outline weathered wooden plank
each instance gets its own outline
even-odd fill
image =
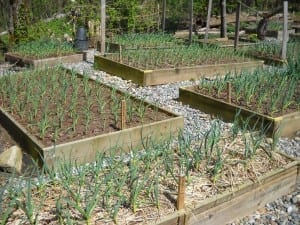
[[[134,82],[142,85],[143,83],[144,71],[131,67],[127,66],[123,64],[117,63],[104,57],[99,56],[95,56],[94,61],[94,68],[100,70],[102,70],[106,72],[120,77],[127,80],[131,80]]]
[[[178,218],[181,217],[185,216],[185,210],[179,210],[173,213],[158,219],[159,220],[157,220],[153,222],[147,224],[149,225],[178,225]]]
[[[37,60],[26,58],[28,57],[21,57],[13,53],[12,53],[8,52],[10,53],[5,53],[5,60],[10,62],[12,63],[16,63],[23,66],[27,65],[31,66],[35,68],[38,67],[47,66],[49,67],[61,64],[62,63],[74,63],[83,61],[84,57],[84,54],[82,53],[78,54],[74,54],[65,56],[53,57],[41,59],[35,59]]]
[[[183,128],[183,117],[176,117],[169,119],[156,122],[142,126],[134,127],[111,133],[83,139],[76,141],[49,147],[43,148],[44,158],[47,164],[55,167],[56,162],[60,160],[75,161],[80,164],[94,161],[94,160],[99,152],[109,151],[115,148],[120,152],[127,152],[133,148],[141,148],[146,147],[154,141],[160,142],[177,133]]]
[[[240,217],[246,216],[268,203],[278,198],[295,190],[300,184],[300,165],[299,161],[292,161],[292,162],[283,167],[270,172],[266,174],[254,181],[248,181],[231,190],[219,195],[214,196],[200,203],[192,209],[187,209],[178,211],[165,217],[161,220],[151,224],[165,225],[170,224],[176,224],[176,218],[184,217],[185,224],[192,225],[219,225],[226,224]]]
[[[189,215],[189,219],[187,224],[192,225],[200,224],[207,225],[215,225],[226,224],[232,221],[237,218],[246,216],[263,206],[267,203],[275,200],[285,194],[287,194],[296,189],[299,166],[299,163],[296,162],[291,164],[287,169],[278,171],[265,179],[261,179],[252,185],[248,185],[240,189],[243,194],[236,192],[232,192],[231,199],[227,201],[220,204],[216,199],[214,207],[202,207],[201,210],[197,209],[191,211]]]
[[[265,56],[258,54],[260,53],[255,54],[255,53],[251,55],[253,57],[264,61],[264,64],[268,65],[279,66],[283,66],[287,64],[287,61],[283,59],[277,58],[275,58],[271,56]]]

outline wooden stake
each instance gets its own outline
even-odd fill
[[[193,43],[192,42],[192,38],[193,26],[193,0],[190,0],[189,3],[189,44]]]
[[[185,176],[180,176],[179,179],[178,191],[177,204],[177,210],[180,210],[185,208]],[[185,223],[185,217],[183,216],[178,218],[178,225],[184,225]]]
[[[164,34],[165,30],[165,26],[166,14],[166,0],[163,0],[163,4],[162,8],[163,6],[162,13],[162,31]]]
[[[185,176],[180,176],[179,179],[178,193],[177,202],[177,210],[180,210],[184,208],[185,206]]]
[[[226,16],[226,0],[222,0],[220,1],[221,15],[221,28],[220,37],[223,38],[227,37],[227,31]]]
[[[122,63],[123,63],[122,56],[122,45],[119,45],[119,62]]]
[[[288,34],[288,1],[284,1],[284,7],[283,14],[284,18],[283,23],[283,36],[282,43],[281,56],[282,60],[286,60],[287,56],[287,50]]]
[[[121,130],[126,129],[126,102],[127,101],[123,100],[121,102]]]
[[[231,88],[232,90],[231,86],[231,82],[227,82],[227,102],[230,103],[231,103],[231,93],[232,91]]]
[[[105,53],[105,43],[106,39],[105,41],[106,25],[106,0],[101,0],[101,55],[104,55]]]
[[[239,35],[240,23],[240,19],[241,7],[241,3],[239,2],[237,6],[236,13],[235,29],[234,47],[234,50],[237,50],[238,43],[239,39]]]
[[[210,22],[211,16],[212,4],[212,0],[209,0],[207,15],[206,26],[206,28],[204,42],[207,43],[209,28],[210,30]]]

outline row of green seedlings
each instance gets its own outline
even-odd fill
[[[245,61],[246,59],[243,52],[236,52],[232,49],[228,48],[221,48],[217,46],[213,46],[205,45],[201,46],[198,44],[191,44],[193,45],[166,49],[140,49],[132,51],[133,50],[123,50],[118,54],[111,54],[106,56],[115,61],[126,64],[130,66],[147,70],[148,69],[177,68],[176,67],[188,66],[207,65],[225,63],[229,63]]]
[[[279,31],[283,29],[283,22],[278,20],[271,20],[268,22],[267,29],[269,31]],[[242,25],[247,29],[251,29],[256,30],[257,26],[257,25],[258,24],[254,23],[250,25],[244,24]]]
[[[239,152],[222,143],[225,139],[231,143],[240,136],[244,144],[241,148],[243,154],[235,161],[248,169],[248,162],[256,157],[257,151],[264,142],[264,127],[258,132],[248,132],[247,120],[241,128],[237,122],[233,124],[230,136],[222,137],[224,131],[219,120],[212,121],[211,127],[200,140],[196,140],[196,146],[189,136],[180,133],[177,140],[170,139],[163,142],[152,141],[143,151],[132,149],[129,154],[120,154],[120,149],[116,147],[105,153],[99,153],[94,164],[79,166],[73,163],[62,163],[55,172],[44,167],[33,183],[31,179],[24,179],[25,186],[9,183],[0,190],[0,223],[4,225],[17,209],[23,210],[30,224],[40,224],[44,217],[44,209],[49,207],[49,201],[55,199],[51,206],[52,211],[60,224],[77,224],[80,220],[88,224],[93,224],[95,220],[105,222],[112,221],[116,223],[123,221],[118,216],[121,210],[131,210],[134,214],[141,208],[149,206],[155,207],[159,210],[162,206],[161,198],[166,187],[171,188],[171,193],[178,187],[184,177],[187,185],[193,180],[193,174],[200,176],[209,176],[215,185],[228,162],[232,162],[231,156],[237,156]],[[263,152],[267,152],[267,158],[272,158],[272,149],[265,147]],[[103,212],[101,218],[95,218],[98,211]],[[45,182],[45,171],[48,175],[49,183]],[[179,203],[177,198],[177,206],[185,203]],[[56,192],[51,191],[53,187]],[[183,191],[179,187],[179,192]]]
[[[123,110],[123,120],[129,124],[134,120],[138,120],[142,124],[147,110],[150,110],[149,104],[145,103],[144,99],[140,100],[135,100],[128,94],[121,95],[115,88],[110,89],[102,85],[97,81],[91,81],[86,73],[81,79],[75,71],[67,71],[58,67],[56,68],[32,71],[28,71],[17,75],[11,74],[1,78],[0,87],[0,105],[14,117],[21,121],[30,130],[38,132],[37,136],[43,139],[47,136],[52,135],[52,139],[56,141],[62,133],[70,132],[76,134],[77,130],[84,130],[87,134],[91,126],[96,124],[101,133],[105,132],[112,124],[116,129],[120,129],[122,114],[121,110],[122,100],[126,105],[126,111]],[[158,111],[158,107],[154,107],[152,111],[152,119],[156,120]]]
[[[142,33],[127,33],[129,34],[112,35],[110,39],[108,40],[112,43],[116,43],[122,45],[126,49],[130,48],[134,49],[141,48],[148,48],[163,47],[167,47],[176,46],[182,44],[178,39],[174,38],[171,34],[163,33],[152,33],[148,34]]]
[[[291,109],[294,111],[300,110],[300,94],[299,90],[300,86],[300,62],[290,63],[285,69],[275,67],[267,69],[258,69],[253,72],[245,71],[234,75],[228,74],[224,77],[218,77],[213,80],[201,79],[198,88],[206,94],[221,98],[221,96],[230,96],[226,101],[232,102],[235,104],[243,106],[260,113],[272,116],[277,115]]]
[[[254,45],[252,45],[247,48],[242,48],[244,49],[240,50],[245,52],[245,54],[257,56],[269,57],[274,58],[279,58],[281,57],[281,53],[282,43],[276,40],[272,41],[265,41],[259,42]],[[300,46],[299,42],[294,41],[290,41],[288,42],[287,51],[287,57],[288,61],[292,61],[297,59],[298,57],[299,59],[300,50]]]
[[[37,59],[49,57],[54,56],[61,56],[70,54],[75,52],[75,50],[72,45],[72,44],[55,39],[52,39],[46,38],[44,39],[36,40],[20,44],[20,45],[15,46],[11,51],[23,57],[28,57]]]

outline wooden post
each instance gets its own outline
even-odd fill
[[[178,189],[177,206],[177,210],[180,210],[185,208],[185,176],[180,176],[179,179]],[[178,218],[178,225],[184,225],[185,223],[185,217],[183,216]]]
[[[283,18],[284,16],[283,25],[283,34],[282,43],[281,56],[282,60],[286,60],[287,56],[287,50],[288,34],[288,1],[284,1],[283,4]]]
[[[231,103],[231,91],[232,93],[231,88],[232,90],[231,86],[231,82],[227,82],[226,85],[227,83],[227,102],[230,103]]]
[[[206,43],[208,38],[208,34],[210,27],[211,9],[212,11],[212,0],[209,0],[207,15],[206,28],[205,37],[204,42]]]
[[[105,43],[106,39],[105,41],[106,25],[106,0],[101,0],[101,55],[104,55],[105,53]]]
[[[220,0],[221,16],[221,28],[220,37],[223,38],[227,37],[227,31],[226,16],[226,0]]]
[[[178,194],[177,201],[177,210],[179,210],[184,209],[185,205],[185,176],[179,176]]]
[[[120,43],[119,48],[119,62],[122,63],[123,63],[122,56],[122,46]]]
[[[190,0],[189,3],[189,44],[193,43],[192,42],[192,38],[193,26],[193,0]]]
[[[123,100],[121,102],[121,130],[127,129],[126,128],[126,102],[127,101]]]
[[[241,2],[239,2],[236,9],[236,14],[235,29],[234,47],[234,50],[236,50],[238,45],[239,37],[240,21],[241,4]]]
[[[165,30],[165,26],[166,14],[166,0],[163,0],[163,3],[162,8],[163,6],[162,11],[162,31],[164,34]]]

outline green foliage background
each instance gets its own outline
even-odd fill
[[[93,19],[100,22],[100,0],[27,0],[29,7],[29,11],[24,13],[21,19],[23,21],[17,34],[20,40],[24,37],[30,40],[46,35],[50,36],[56,33],[60,35],[64,31],[69,34],[72,33],[70,26],[71,20],[75,19],[70,16],[72,10],[76,9],[80,9],[80,18],[77,18],[77,23],[86,24],[88,19]],[[162,7],[163,0],[106,0],[107,8],[107,28],[108,32],[151,32],[156,31],[161,27]],[[188,19],[188,10],[189,0],[166,0],[167,4],[167,9],[166,28],[171,31],[176,29],[181,26],[186,26]],[[246,4],[262,11],[271,9],[282,3],[282,0],[241,0]],[[8,30],[9,20],[9,0],[0,0],[0,32]],[[194,0],[194,16],[200,15],[206,18],[208,0]],[[61,22],[55,21],[49,25],[44,20],[61,13],[69,15]],[[234,12],[237,0],[227,0],[227,12]],[[213,15],[219,15],[219,0],[213,2]],[[35,23],[37,26],[27,26]]]

